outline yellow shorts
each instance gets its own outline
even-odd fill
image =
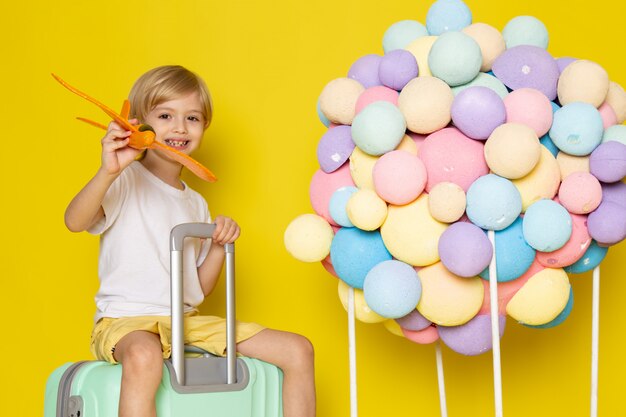
[[[141,330],[150,332],[159,335],[164,358],[169,358],[171,354],[171,321],[169,316],[138,316],[136,317],[110,318],[105,317],[99,320],[94,327],[91,337],[91,351],[97,359],[107,361],[111,363],[117,363],[113,355],[116,345],[123,337],[131,332]],[[212,316],[202,316],[195,312],[185,314],[184,322],[184,343],[198,347],[218,356],[224,356],[226,348],[226,322],[224,318]],[[236,327],[236,343],[247,340],[265,328],[258,324],[237,322]]]

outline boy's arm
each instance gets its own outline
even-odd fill
[[[65,213],[65,223],[67,228],[73,232],[80,232],[88,229],[105,216],[102,206],[102,202],[107,191],[117,176],[113,176],[108,174],[101,169],[99,169],[95,176],[88,182],[72,200],[68,206]]]
[[[224,262],[225,257],[224,246],[227,243],[232,243],[240,236],[240,229],[235,221],[227,217],[221,216],[217,216],[215,219],[216,228],[212,238],[211,246],[207,255],[204,261],[198,268],[198,274],[202,290],[205,296],[208,296],[213,290],[219,278]]]
[[[96,174],[71,201],[65,212],[65,224],[70,231],[77,232],[87,230],[104,216],[104,211],[102,207],[102,202],[108,189],[124,168],[130,164],[141,151],[128,147],[130,131],[126,131],[120,128],[116,123],[112,122],[109,126],[106,134],[102,140],[102,149],[101,166]]]

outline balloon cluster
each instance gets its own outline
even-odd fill
[[[312,177],[309,196],[315,213],[294,218],[284,233],[287,251],[302,262],[322,262],[325,268],[339,279],[339,296],[345,308],[348,288],[355,288],[356,318],[367,323],[383,322],[390,331],[417,343],[430,343],[440,338],[451,350],[474,356],[492,348],[489,308],[489,265],[495,251],[501,333],[507,314],[524,325],[545,328],[564,322],[572,308],[573,296],[567,273],[583,273],[596,267],[606,255],[607,248],[626,238],[626,125],[626,94],[598,63],[582,59],[554,58],[547,51],[548,33],[542,21],[528,15],[511,19],[501,32],[486,23],[473,23],[470,9],[460,0],[438,0],[429,8],[425,25],[413,20],[397,21],[383,36],[384,55],[369,54],[356,60],[345,77],[332,80],[323,88],[318,101],[318,115],[328,129],[316,147],[320,168]],[[488,230],[494,231],[494,247],[487,236]]]

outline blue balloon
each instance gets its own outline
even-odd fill
[[[567,273],[581,274],[592,270],[600,264],[605,257],[608,251],[608,247],[600,247],[594,239],[582,257],[578,261],[571,265],[564,268]]]
[[[412,20],[404,20],[395,23],[387,29],[383,37],[383,49],[385,53],[398,49],[403,49],[416,39],[428,35],[428,32],[425,26],[419,22]]]
[[[546,133],[545,135],[540,138],[540,143],[549,150],[551,154],[556,158],[556,157],[560,151],[559,150],[552,140],[549,135],[549,133]]]
[[[427,14],[426,21],[426,26],[430,35],[437,36],[445,32],[452,31],[459,31],[472,23],[472,13],[466,4],[460,0],[437,0],[430,8]]]
[[[324,125],[324,126],[329,127],[331,123],[331,121],[325,116],[321,110],[320,103],[318,99],[316,107],[317,109],[317,113],[320,120]]]
[[[478,86],[490,88],[494,91],[503,99],[509,94],[509,91],[505,85],[498,79],[493,75],[492,71],[485,73],[480,71],[474,79],[467,83],[456,87],[452,87],[452,91],[455,96],[464,90],[468,88]]]
[[[382,316],[388,318],[399,318],[405,316],[414,310],[419,302],[422,290],[421,283],[417,273],[413,267],[403,262],[395,260],[388,260],[380,263],[373,267],[366,276],[363,288],[365,300],[367,304],[373,311]]]
[[[376,101],[368,105],[355,116],[351,128],[352,139],[357,146],[364,152],[370,155],[378,156],[388,152],[394,150],[402,140],[405,134],[406,128],[406,121],[401,111],[392,103],[385,101]]]
[[[375,266],[381,262],[392,259],[391,255],[385,246],[379,231],[364,231],[357,228],[341,228],[336,233],[331,244],[330,254],[332,264],[339,278],[352,287],[362,289],[367,273]]]
[[[550,103],[552,107],[552,110],[553,114],[561,108],[561,106],[553,101],[551,102]]]
[[[352,227],[354,226],[347,215],[346,206],[349,199],[358,189],[357,187],[349,186],[341,187],[334,192],[331,197],[329,203],[329,213],[332,219],[339,225],[345,227]]]
[[[546,199],[541,199],[529,206],[523,219],[523,232],[525,241],[535,249],[542,252],[552,252],[559,249],[565,245],[571,237],[572,231],[572,220],[570,215],[564,207],[552,200]]]
[[[556,157],[560,151],[558,147],[554,143],[551,138],[548,131],[545,135],[540,138],[540,143],[549,150],[552,155]],[[558,104],[554,102],[550,102],[552,109],[553,114],[561,108]]]
[[[513,223],[521,213],[522,207],[521,195],[512,182],[507,179],[494,174],[489,174],[478,178],[469,188],[466,195],[467,204],[466,213],[472,223],[484,229],[491,230],[500,230],[504,229]]]
[[[530,325],[521,323],[528,327],[540,329],[552,328],[560,324],[565,321],[570,314],[573,308],[574,297],[573,294],[573,290],[570,286],[570,295],[567,303],[565,307],[561,313],[551,321],[547,323],[540,325]]]
[[[495,232],[496,264],[497,272],[497,282],[504,282],[510,281],[520,277],[529,269],[535,258],[536,252],[525,240],[523,236],[523,222],[520,216],[510,226],[502,230]],[[483,279],[490,280],[489,268],[486,268],[480,275]]]
[[[428,65],[433,75],[441,79],[450,86],[457,86],[466,84],[472,81],[479,74],[482,63],[482,58],[480,46],[472,37],[461,32],[447,32],[438,37],[438,38],[432,46],[428,59]]]
[[[503,29],[502,34],[506,44],[507,49],[520,45],[531,45],[546,49],[548,45],[549,37],[548,32],[544,24],[539,20],[532,16],[517,16],[509,21]]]
[[[573,102],[565,105],[554,113],[553,123],[549,133],[550,137],[556,146],[562,151],[575,156],[585,156],[590,154],[601,142],[604,131],[602,118],[598,110],[592,104],[581,102]]]

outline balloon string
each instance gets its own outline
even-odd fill
[[[349,361],[350,383],[350,417],[357,417],[358,413],[357,408],[357,390],[356,355],[355,321],[355,305],[354,288],[349,286],[348,297],[348,322],[349,344]]]
[[[439,391],[440,408],[441,412],[441,417],[447,417],[447,409],[445,389],[445,385],[443,368],[443,364],[441,346],[440,342],[438,341],[435,347],[436,357],[437,371]]]
[[[594,268],[593,273],[592,312],[592,344],[591,367],[591,417],[597,417],[598,413],[598,370],[599,348],[599,311],[600,271],[599,266]]]
[[[502,392],[501,361],[500,352],[499,321],[499,313],[497,283],[496,253],[495,238],[495,234],[493,230],[488,230],[488,236],[493,248],[493,255],[489,267],[490,310],[491,316],[492,340],[493,368],[495,411],[495,417],[503,417]]]

